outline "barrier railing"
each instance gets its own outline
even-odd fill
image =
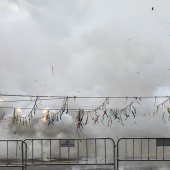
[[[91,138],[83,139],[77,138],[79,139],[27,139],[23,140],[27,143],[28,150],[27,151],[27,165],[29,166],[40,165],[113,165],[115,168],[115,142],[110,138]]]
[[[119,169],[119,163],[122,162],[126,163],[131,161],[132,162],[139,162],[158,161],[170,161],[170,138],[122,138],[118,140],[117,145],[117,170]]]
[[[23,169],[21,170],[26,170],[27,158],[27,146],[25,142],[21,140],[0,140],[0,167],[19,167]]]
[[[83,139],[77,138],[79,139],[25,139],[24,141],[20,140],[0,140],[0,167],[19,167],[23,170],[27,170],[27,166],[35,166],[46,165],[46,166],[55,165],[109,165],[118,170],[120,168],[121,162],[125,164],[129,162],[136,162],[136,163],[156,161],[170,161],[170,138],[122,138],[118,140],[117,145],[117,156],[115,153],[115,143],[113,139],[109,138],[89,138]]]

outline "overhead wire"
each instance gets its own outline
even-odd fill
[[[61,110],[61,108],[47,108],[49,109],[45,108],[36,108],[36,110],[52,110],[50,111],[55,110]],[[0,107],[0,109],[14,109],[17,107]],[[19,108],[19,109],[24,110],[30,110],[33,108],[26,108],[22,107],[24,108],[20,107]],[[69,109],[67,110],[77,111],[80,109]],[[85,110],[93,110],[90,108],[88,109],[82,109]]]
[[[37,100],[33,100],[30,99],[26,100],[0,100],[0,103],[9,102],[28,102],[26,101],[30,102],[34,102]],[[40,101],[53,100],[60,99],[64,99],[62,98],[50,98],[42,99],[42,98],[38,100]]]
[[[117,98],[118,100],[118,98],[122,99],[123,97],[123,99],[130,98],[165,98],[170,97],[170,96],[67,96],[67,98],[114,98],[112,99]],[[66,96],[49,95],[29,95],[13,94],[0,94],[0,96],[16,97],[29,97],[33,98],[34,97],[38,97],[43,98],[41,97],[47,98],[51,97],[52,98],[54,97],[58,99],[62,99],[66,97]]]

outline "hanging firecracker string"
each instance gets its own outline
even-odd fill
[[[94,120],[94,123],[100,123],[98,122],[100,115],[98,113],[99,110],[105,110],[103,112],[102,119],[102,123],[104,121],[104,117],[107,116],[108,118],[107,112],[106,105],[109,104],[109,99],[108,96],[102,105],[101,105],[97,108],[91,111],[92,114],[93,112],[94,117],[93,115],[92,120]]]
[[[4,112],[0,118],[0,120],[4,120],[3,119],[5,115],[5,110]]]
[[[94,120],[94,123],[99,123],[98,120],[100,115],[98,114],[99,115],[96,114],[94,118],[91,120]]]
[[[164,106],[164,107],[168,104],[170,104],[170,97],[168,97],[168,98],[156,106],[157,107],[157,111],[158,110],[160,106]]]
[[[80,131],[83,129],[83,125],[86,125],[88,122],[89,113],[91,115],[92,119],[94,122],[94,123],[98,123],[98,120],[100,115],[96,113],[100,110],[104,110],[104,114],[103,114],[104,116],[107,115],[106,110],[106,104],[109,104],[109,98],[107,97],[103,103],[104,104],[102,104],[96,108],[90,111],[84,111],[84,110],[80,108],[77,113],[76,120],[77,130],[81,130]],[[85,123],[83,123],[83,120],[85,119]],[[94,114],[95,112],[95,115],[92,116],[92,114]],[[86,115],[86,120],[85,117]]]
[[[13,124],[14,124],[16,120],[16,116],[15,109],[14,107],[13,118]]]
[[[109,104],[109,97],[107,97],[103,103],[99,106],[96,108],[89,111],[85,111],[84,109],[79,109],[77,113],[76,120],[77,129],[82,130],[84,125],[88,124],[89,116],[90,115],[94,123],[98,123],[101,121],[103,124],[105,118],[108,118],[108,126],[112,127],[111,126],[113,121],[112,119],[118,120],[123,126],[123,121],[125,120],[131,116],[129,115],[133,115],[134,119],[136,116],[136,104],[137,104],[141,105],[140,101],[142,101],[141,99],[143,98],[139,97],[134,97],[134,100],[124,108],[122,109],[111,109],[107,110],[106,105]],[[61,120],[64,113],[68,115],[68,98],[70,97],[64,97],[63,104],[60,110],[55,112],[51,111],[54,109],[48,109],[47,115],[43,117],[47,122],[48,120],[48,125],[52,124],[56,121],[57,122]],[[38,95],[35,100],[30,99],[32,100],[30,101],[35,101],[34,105],[28,115],[24,117],[20,115],[20,111],[18,111],[18,108],[14,108],[13,119],[13,123],[20,123],[24,125],[25,126],[27,126],[30,121],[31,121],[33,116],[36,112],[39,109],[37,105],[37,102],[39,99]],[[157,112],[160,107],[165,107],[167,111],[169,114],[169,120],[170,118],[170,106],[168,106],[170,102],[170,98],[168,95],[168,98],[161,103],[157,105],[156,104],[156,96],[155,99],[154,105],[157,110]],[[166,115],[166,112],[165,112],[162,119],[164,120]],[[128,97],[124,98],[126,99],[125,104],[128,102]],[[103,114],[100,115],[100,111],[103,110]],[[123,116],[125,116],[125,119],[123,120]]]
[[[29,121],[30,122],[32,120],[33,114],[37,113],[36,112],[36,110],[38,106],[37,107],[37,102],[39,98],[40,97],[36,97],[36,99],[33,107],[28,115],[24,117],[22,116],[20,116],[19,112],[18,114],[18,109],[14,108],[13,119],[13,123],[16,123],[14,122],[19,123],[20,121],[20,125],[21,123],[24,127],[26,125],[27,127]],[[66,97],[63,103],[63,105],[61,109],[56,113],[54,113],[49,110],[48,109],[48,113],[45,117],[44,115],[44,120],[48,120],[48,125],[53,124],[54,124],[55,119],[57,122],[58,120],[58,114],[60,114],[60,120],[62,115],[65,111],[66,109],[66,115],[68,112],[68,97]]]
[[[170,103],[170,97],[168,97],[168,98],[156,106],[157,110],[158,113],[160,107],[164,108],[162,107],[166,108],[167,111],[169,116],[168,119],[169,122],[170,118],[170,105],[169,107]],[[165,115],[166,114],[164,111],[163,114],[162,121],[163,119],[166,124]]]
[[[125,120],[130,117],[130,114],[132,114],[134,118],[135,118],[137,111],[136,113],[135,103],[137,103],[141,105],[140,101],[142,101],[141,98],[134,97],[136,98],[129,104],[124,108],[122,109],[110,109],[108,124],[109,127],[111,128],[113,122],[112,118],[119,121],[117,122],[121,122],[122,126],[123,125],[123,121],[122,116],[123,115],[125,116]],[[127,103],[127,99],[126,97],[126,101]]]
[[[167,110],[170,115],[170,107],[167,107]]]
[[[105,116],[108,118],[107,110],[104,110],[104,112],[102,116],[102,121],[101,121],[103,125],[105,123],[103,123]]]
[[[76,117],[76,121],[77,125],[76,123],[77,127],[77,131],[79,128],[80,132],[83,128],[83,118],[85,114],[85,111],[81,109],[80,108]]]
[[[61,119],[63,114],[65,111],[67,115],[68,113],[68,97],[65,97],[63,103],[63,104],[60,110],[55,113],[51,111],[48,109],[48,114],[43,118],[48,121],[48,125],[52,124],[53,125],[54,125],[54,121],[57,121],[58,123],[60,117],[60,121]]]
[[[19,107],[17,110],[17,113],[15,108],[14,107],[13,119],[13,123],[17,122],[15,123],[17,123],[21,122],[20,123],[27,126],[28,122],[30,122],[32,118],[32,114],[34,113],[35,114],[36,113],[36,109],[38,106],[37,107],[37,102],[39,98],[38,95],[35,100],[34,104],[30,112],[27,116],[23,117],[22,115],[21,117],[19,113],[20,111]]]

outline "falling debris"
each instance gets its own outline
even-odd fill
[[[54,75],[53,66],[51,64],[52,71],[53,77]]]
[[[1,115],[0,120],[3,120],[5,113],[5,111],[2,116]]]
[[[162,118],[162,119],[166,125],[165,115],[165,112],[164,111]]]
[[[154,7],[152,7],[152,10],[154,10]]]

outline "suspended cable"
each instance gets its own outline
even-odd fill
[[[111,98],[115,99],[113,98],[120,99],[135,98],[151,98],[149,99],[155,98],[153,99],[158,98],[166,98],[170,97],[170,96],[92,96],[94,97],[90,96],[67,96],[69,98],[95,98],[93,99],[100,98]],[[31,97],[29,98],[37,97],[44,98],[42,97],[46,98],[50,98],[49,97],[53,98],[54,97],[58,99],[62,99],[66,97],[66,96],[62,96],[50,95],[51,96],[45,95],[27,95],[13,94],[15,95],[9,94],[0,94],[0,96],[16,97]]]
[[[26,100],[0,100],[0,103],[11,102],[28,102],[26,101],[31,102],[35,102],[35,100],[31,100],[30,99]],[[62,99],[64,98],[52,98],[42,99],[42,98],[38,101],[44,101],[51,100]]]
[[[17,107],[0,107],[0,109],[14,109]],[[24,108],[20,107],[21,110],[30,110],[33,108],[26,108],[22,107]],[[43,110],[41,111],[46,110],[47,110],[47,108],[36,108],[36,110]],[[61,108],[51,108],[48,110],[61,110]],[[76,109],[75,108],[71,109],[67,109],[70,111],[77,111],[80,109]],[[88,110],[86,111],[90,110],[89,111],[93,110],[93,108],[88,108],[90,109],[82,109],[84,110]]]

